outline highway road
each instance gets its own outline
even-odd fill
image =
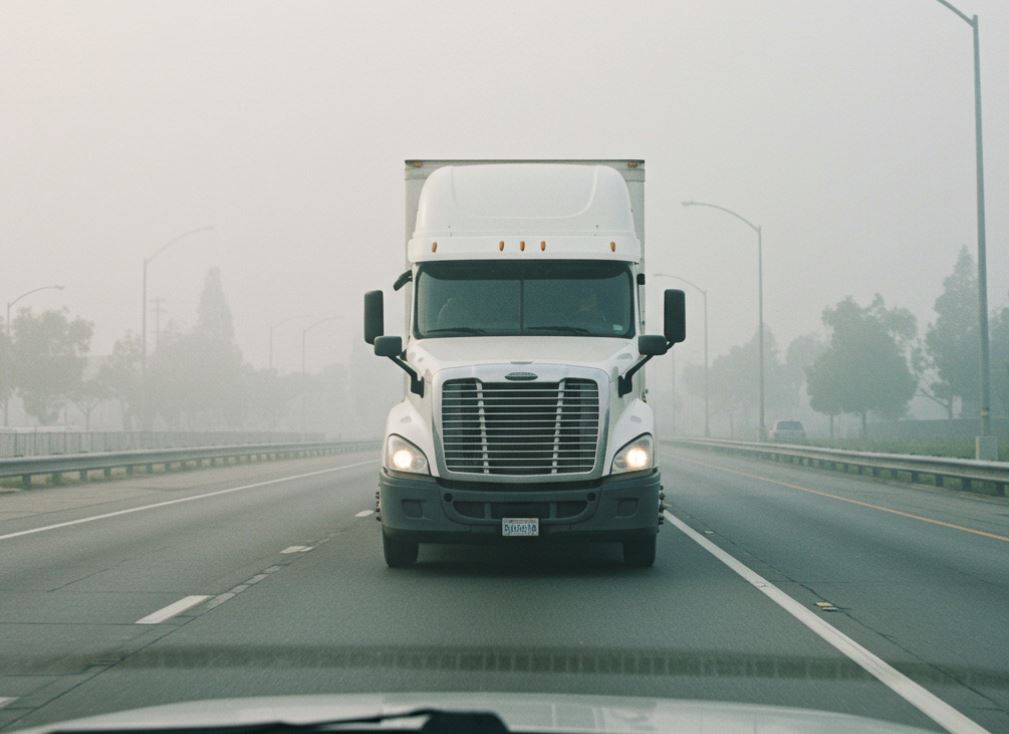
[[[896,484],[692,450],[664,448],[662,463],[671,519],[662,529],[655,568],[630,570],[621,565],[618,547],[423,547],[417,567],[391,571],[383,563],[373,503],[377,465],[372,454],[348,454],[0,493],[0,726],[7,730],[138,706],[214,697],[298,693],[452,690],[561,692],[714,699],[806,707],[857,714],[940,730],[928,713],[937,704],[992,731],[1009,731],[1009,501]],[[896,674],[887,684],[865,671],[863,653],[880,657]],[[808,625],[821,625],[854,643],[843,651]],[[902,679],[922,694],[899,696]]]

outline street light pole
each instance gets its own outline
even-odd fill
[[[141,364],[142,408],[141,419],[143,427],[146,427],[148,415],[147,352],[147,292],[148,272],[149,264],[172,245],[192,235],[215,229],[212,224],[187,231],[164,243],[149,256],[143,258],[142,279],[142,293]]]
[[[36,292],[53,289],[62,291],[64,289],[64,285],[48,285],[35,288],[27,291],[21,294],[6,304],[5,327],[5,334],[9,342],[12,338],[11,317],[11,311],[14,305],[24,298]],[[4,397],[4,408],[3,413],[4,423],[4,427],[9,427],[9,396]],[[8,366],[6,377],[9,387],[11,372]]]
[[[758,275],[758,313],[759,409],[759,441],[766,441],[765,406],[765,350],[764,345],[765,339],[764,330],[763,299],[762,226],[755,224],[738,213],[725,207],[711,203],[692,201],[682,201],[683,207],[700,206],[715,209],[734,217],[748,226],[757,235]]]
[[[704,416],[704,437],[710,437],[709,389],[708,312],[707,291],[696,284],[682,277],[663,273],[656,273],[655,277],[672,279],[683,283],[693,288],[701,294],[703,305],[704,345],[704,403],[705,407]]]
[[[980,434],[976,441],[976,459],[997,459],[997,439],[991,435],[990,414],[990,346],[988,316],[985,207],[983,152],[979,19],[977,15],[968,16],[947,0],[936,0],[969,25],[972,29],[975,121],[977,235],[979,354],[979,404]]]

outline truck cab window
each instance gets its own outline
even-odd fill
[[[633,281],[628,264],[590,261],[555,261],[547,263],[456,261],[421,265],[416,285],[415,334],[420,338],[480,335],[590,336],[627,338],[633,336]]]

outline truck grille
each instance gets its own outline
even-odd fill
[[[597,384],[594,380],[567,378],[557,382],[515,383],[485,383],[475,379],[447,380],[442,389],[442,436],[445,464],[448,471],[457,473],[503,475],[545,475],[589,473],[595,464],[599,427],[599,398]]]

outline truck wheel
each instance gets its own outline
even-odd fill
[[[416,562],[418,554],[418,543],[410,541],[398,540],[383,533],[382,537],[384,558],[387,565],[392,568],[398,568],[411,566]]]
[[[646,568],[650,567],[654,564],[656,553],[656,547],[657,537],[653,535],[647,538],[630,540],[623,541],[623,559],[625,564],[634,567]]]

